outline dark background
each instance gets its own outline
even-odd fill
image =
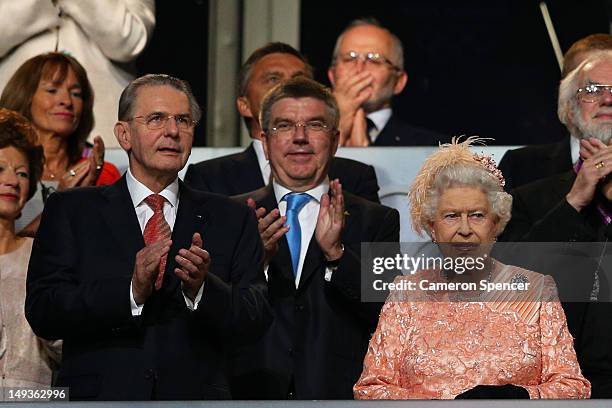
[[[138,75],[143,75],[149,73],[163,73],[187,80],[190,84],[197,100],[203,108],[203,116],[195,131],[194,146],[206,146],[206,138],[204,133],[207,114],[205,107],[207,99],[207,89],[206,85],[208,58],[208,0],[182,0],[178,1],[156,0],[156,26],[152,37],[147,47],[138,59],[136,63]]]
[[[537,1],[533,0],[378,0],[374,1],[302,0],[301,29],[301,49],[315,68],[317,79],[328,84],[326,71],[329,64],[335,40],[346,24],[355,18],[369,16],[376,17],[403,41],[405,53],[405,65],[410,79],[406,88],[395,100],[394,111],[411,123],[433,129],[448,135],[471,134],[495,138],[495,144],[520,144],[543,143],[560,139],[565,133],[556,116],[556,104],[559,70]],[[189,80],[202,107],[206,101],[206,88],[208,0],[184,0],[177,2],[159,0],[157,4],[157,26],[151,42],[137,62],[139,73],[163,72]],[[609,9],[605,0],[548,0],[548,6],[563,52],[576,40],[591,33],[609,32]],[[205,145],[204,125],[198,125],[195,145]]]

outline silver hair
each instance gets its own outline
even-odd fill
[[[198,122],[202,115],[201,109],[194,95],[188,82],[165,74],[147,74],[132,81],[123,91],[120,97],[118,113],[118,120],[125,121],[131,118],[139,89],[146,86],[169,86],[185,94],[188,98],[192,119]]]
[[[352,21],[342,32],[337,39],[333,52],[331,65],[334,66],[339,53],[340,45],[345,34],[354,28],[364,26],[373,26],[381,29],[387,32],[390,36],[392,40],[392,56],[387,56],[402,72],[404,69],[404,54],[402,42],[398,37],[385,27],[375,18],[361,18]]]
[[[433,221],[436,215],[440,198],[444,192],[450,188],[463,187],[470,187],[479,189],[486,194],[492,214],[497,217],[497,225],[496,236],[502,233],[511,217],[512,203],[512,196],[504,191],[500,185],[498,179],[491,174],[488,170],[477,164],[472,165],[468,164],[458,164],[453,166],[445,168],[438,173],[424,203],[423,207],[424,219],[429,221]],[[430,229],[428,225],[422,225],[423,231],[429,231]]]
[[[612,63],[612,50],[600,50],[598,51],[592,51],[592,54],[567,75],[560,83],[559,87],[557,112],[559,120],[577,137],[583,137],[576,124],[571,121],[571,116],[578,117],[580,112],[580,106],[576,97],[576,91],[587,83],[579,83],[581,74],[584,70],[604,61]]]

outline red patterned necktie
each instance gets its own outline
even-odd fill
[[[145,244],[147,245],[160,240],[165,240],[171,238],[171,231],[169,226],[164,217],[163,210],[165,199],[163,196],[156,194],[151,194],[143,200],[154,212],[152,217],[147,222],[143,233]],[[163,277],[167,259],[167,255],[164,255],[160,260],[160,269],[155,284],[155,289],[159,290],[162,285]]]

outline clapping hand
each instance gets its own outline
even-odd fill
[[[332,261],[338,260],[343,254],[343,247],[341,241],[341,234],[345,224],[344,202],[344,198],[341,184],[337,178],[330,182],[331,197],[327,194],[322,194],[319,213],[315,230],[315,237],[327,260]]]
[[[286,216],[280,216],[280,212],[278,209],[274,209],[268,213],[264,207],[256,208],[256,203],[251,197],[247,201],[247,205],[255,211],[258,222],[258,230],[264,246],[265,255],[264,260],[264,265],[268,265],[278,250],[278,240],[289,231],[289,227],[285,225],[287,219]]]
[[[612,147],[607,146],[597,139],[590,138],[590,139],[581,140],[580,155],[584,161],[580,170],[577,175],[570,191],[566,196],[567,202],[579,212],[591,203],[595,194],[597,188],[612,172]],[[602,187],[604,195],[610,199],[612,195],[612,182],[606,181]]]
[[[201,287],[208,271],[211,260],[208,251],[203,249],[203,241],[200,233],[193,233],[191,245],[189,249],[180,249],[174,260],[180,265],[180,268],[175,268],[174,272],[182,282],[183,286],[183,291],[187,297],[193,301]]]
[[[132,294],[137,305],[142,305],[151,294],[154,288],[155,282],[160,271],[160,262],[162,257],[168,254],[172,241],[169,239],[154,242],[146,246],[137,252],[132,279]]]
[[[104,161],[104,144],[100,136],[96,136],[94,140],[94,146],[92,150],[92,153],[88,159],[80,162],[68,170],[64,174],[60,179],[57,190],[60,191],[64,191],[74,187],[95,185],[101,172]]]

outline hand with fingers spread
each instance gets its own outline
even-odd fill
[[[612,173],[612,147],[606,146],[601,146],[595,142],[591,141],[587,143],[581,143],[580,157],[588,157],[583,163],[581,168],[577,175],[570,191],[566,196],[567,202],[579,212],[591,203],[595,194],[598,185]]]
[[[343,247],[341,241],[341,234],[345,224],[344,203],[344,198],[341,185],[338,179],[330,182],[331,199],[328,194],[324,194],[321,198],[319,213],[315,230],[315,234],[316,240],[328,261],[334,261],[339,259],[343,254]]]
[[[132,294],[137,305],[142,305],[153,291],[155,282],[160,270],[160,262],[162,257],[168,254],[172,241],[169,239],[157,241],[146,246],[137,252],[132,279]]]
[[[183,291],[187,297],[193,301],[201,287],[208,271],[211,259],[208,251],[203,249],[203,242],[200,234],[196,232],[193,236],[191,245],[189,249],[180,249],[175,258],[176,262],[182,267],[175,269],[175,273],[183,283]]]
[[[370,142],[367,128],[367,124],[364,110],[360,107],[356,112],[354,116],[351,133],[349,138],[345,142],[344,146],[357,147],[365,147],[369,146]]]
[[[256,204],[254,200],[250,198],[247,201],[247,205],[255,211],[258,222],[259,233],[264,246],[264,265],[268,265],[278,250],[278,240],[289,231],[289,227],[285,225],[287,220],[286,216],[280,216],[280,211],[277,209],[272,210],[270,213],[266,214],[266,209],[262,207],[256,209]]]
[[[348,73],[340,76],[336,76],[333,93],[337,100],[340,111],[340,145],[343,145],[351,136],[355,115],[362,104],[370,98],[372,93],[373,76],[367,71],[358,72],[355,70],[352,74]]]

